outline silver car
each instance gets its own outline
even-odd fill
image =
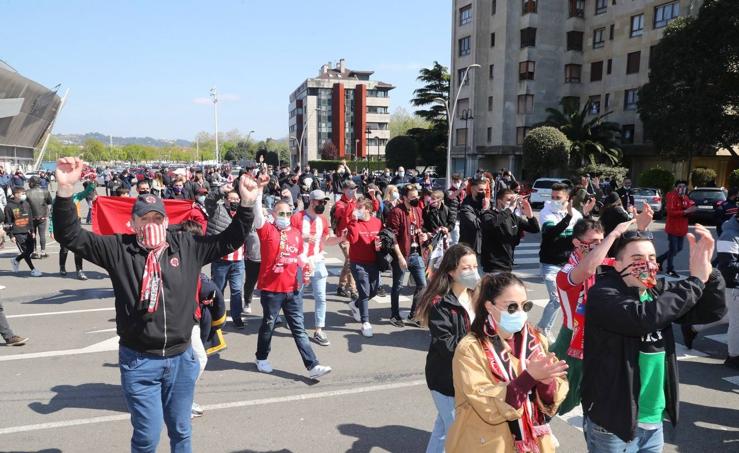
[[[661,190],[654,188],[643,188],[633,188],[632,192],[634,199],[634,204],[638,212],[642,212],[641,211],[645,202],[651,207],[654,212],[654,218],[657,219],[661,218],[663,214]]]

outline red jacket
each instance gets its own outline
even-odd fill
[[[401,252],[404,257],[409,257],[411,246],[414,241],[421,246],[418,236],[423,230],[422,209],[420,207],[413,207],[406,209],[405,204],[401,202],[390,211],[385,225],[392,231],[395,236]],[[411,230],[414,232],[415,238],[412,237]]]
[[[686,209],[695,204],[685,195],[681,195],[673,190],[666,195],[666,209],[667,215],[666,219],[665,232],[674,236],[685,236],[688,232],[688,218],[684,211]]]
[[[341,236],[342,231],[347,228],[349,222],[355,208],[356,203],[356,199],[348,199],[343,193],[340,199],[335,205],[334,216],[337,226],[334,232],[335,236]]]
[[[349,253],[350,262],[365,264],[375,264],[376,260],[376,251],[374,243],[382,227],[381,221],[375,217],[370,217],[369,221],[359,221],[352,219],[348,225],[348,234],[347,238],[350,244]]]

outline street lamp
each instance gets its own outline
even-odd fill
[[[370,156],[369,147],[370,146],[369,143],[370,135],[372,132],[370,128],[368,127],[367,126],[365,133],[367,136],[367,156],[368,166],[369,164],[369,154]]]
[[[469,135],[469,131],[468,124],[469,120],[474,120],[471,109],[464,109],[460,118],[461,119],[465,120],[465,131],[466,137],[465,135],[464,156],[464,165],[463,176],[466,177],[467,163],[467,147]]]
[[[298,165],[301,169],[303,166],[303,156],[302,151],[303,141],[306,129],[307,122],[309,123],[311,116],[314,112],[325,112],[325,110],[318,107],[313,110],[309,111],[308,115],[303,123],[303,127],[301,129],[301,133],[299,139],[294,136],[288,137],[293,139],[297,142],[298,152]]]
[[[216,165],[218,165],[220,157],[219,154],[219,148],[218,125],[218,111],[217,106],[218,100],[216,87],[215,86],[210,89],[210,96],[214,105],[215,132],[215,155]]]
[[[447,101],[441,98],[434,98],[437,102],[441,101],[441,104],[446,107],[448,119],[448,135],[447,158],[446,182],[448,185],[451,181],[451,157],[452,137],[454,116],[456,113],[456,109],[461,90],[467,78],[470,68],[480,68],[480,64],[471,64],[466,69],[461,80],[459,82],[459,87],[454,98],[451,111],[450,110]]]

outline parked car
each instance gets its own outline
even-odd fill
[[[705,224],[715,224],[715,210],[718,204],[727,199],[727,193],[723,188],[707,187],[698,187],[691,191],[688,195],[690,199],[695,203],[696,209],[693,213],[689,214],[689,222],[697,222]]]
[[[530,204],[535,208],[542,208],[545,202],[551,199],[551,187],[556,183],[562,183],[572,187],[572,184],[570,180],[563,178],[538,178],[533,185],[531,191]]]
[[[648,204],[654,212],[654,218],[659,219],[663,216],[662,195],[660,190],[656,188],[644,188],[640,187],[638,188],[633,188],[632,192],[634,199],[634,204],[638,212],[641,212],[644,202]]]

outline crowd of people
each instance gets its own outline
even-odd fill
[[[225,347],[221,330],[228,314],[234,329],[243,329],[257,289],[263,314],[257,337],[255,367],[264,374],[274,371],[269,359],[273,332],[282,311],[309,377],[317,380],[333,370],[319,361],[312,344],[327,348],[332,343],[326,330],[327,248],[338,246],[344,259],[336,294],[346,300],[360,336],[373,337],[368,305],[383,290],[379,276],[385,271],[391,275],[389,323],[397,329],[428,327],[431,339],[424,372],[437,414],[426,452],[547,452],[558,446],[548,420],[582,405],[586,440],[589,452],[662,451],[662,420],[677,421],[678,387],[673,323],[679,324],[688,348],[699,331],[728,322],[728,366],[739,368],[739,224],[735,190],[724,208],[725,217],[718,241],[700,224],[689,234],[687,218],[691,208],[682,180],[666,198],[669,250],[657,257],[650,227],[654,213],[648,205],[635,209],[629,186],[607,188],[606,206],[599,206],[593,193],[603,186],[584,177],[575,188],[556,183],[538,219],[515,177],[506,169],[496,173],[478,171],[471,179],[455,175],[446,187],[437,187],[429,174],[418,175],[414,169],[357,174],[345,165],[323,175],[309,168],[276,168],[248,160],[236,176],[229,167],[177,171],[165,168],[140,175],[93,171],[77,158],[63,158],[57,162],[55,199],[35,175],[24,185],[4,187],[12,193],[4,210],[6,226],[20,253],[10,261],[15,273],[23,260],[38,277],[32,261],[44,257],[47,231],[60,244],[60,273],[64,276],[67,253],[73,252],[78,279],[84,279],[83,259],[107,270],[114,288],[122,387],[133,423],[132,451],[155,451],[163,421],[167,425],[172,451],[191,451],[191,419],[204,413],[194,400],[195,383],[206,368],[207,357]],[[111,196],[131,197],[130,234],[100,236],[81,227],[79,204],[85,199],[95,207],[98,184]],[[526,287],[514,270],[516,249],[526,233],[541,233],[540,275],[550,297],[537,324],[528,318],[533,306]],[[690,246],[689,275],[679,279],[656,278],[665,261],[668,276],[676,276],[673,258],[681,249],[684,237]],[[309,285],[315,302],[312,335],[307,334],[302,296]],[[8,344],[22,345],[29,340],[12,333],[0,305],[0,331]],[[188,214],[175,226],[166,199],[188,203]],[[412,279],[413,298],[406,316],[401,316],[400,295]],[[553,329],[560,312],[564,321],[556,338]],[[231,296],[227,307],[223,297],[227,285]],[[200,271],[210,263],[210,278]]]

